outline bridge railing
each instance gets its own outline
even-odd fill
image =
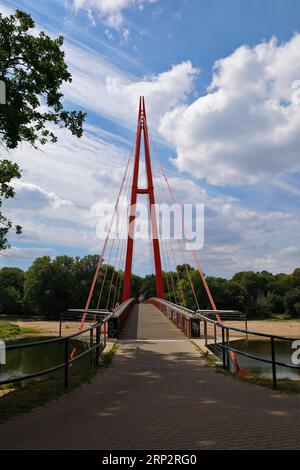
[[[101,327],[107,323],[114,313],[107,312],[109,313],[99,321],[96,322],[89,326],[67,336],[63,336],[55,338],[19,344],[8,344],[6,347],[6,351],[19,350],[29,348],[38,348],[45,345],[62,344],[64,345],[63,351],[64,351],[62,361],[58,364],[52,367],[36,372],[20,376],[14,377],[4,380],[0,380],[0,386],[3,385],[15,383],[51,374],[59,370],[64,369],[64,382],[65,388],[68,388],[69,380],[69,371],[72,364],[78,360],[89,354],[95,353],[95,359],[96,365],[99,365],[100,353],[105,346],[105,335],[103,336],[104,340],[101,337]],[[92,340],[87,348],[82,352],[73,356],[70,353],[70,346],[73,346],[74,351],[74,340],[78,340],[81,336],[89,334]],[[94,331],[95,333],[95,343],[94,340]]]
[[[158,298],[152,298],[146,301],[152,304],[155,306],[175,324],[184,334],[190,338],[200,337],[200,319],[196,316],[194,311],[178,305],[169,301]]]
[[[108,309],[90,309],[86,310],[82,309],[68,309],[60,314],[59,327],[59,336],[62,336],[65,331],[74,329],[74,333],[75,332],[79,323],[80,323],[82,319],[83,313],[85,313],[85,325],[87,324],[90,326],[101,321],[111,313]],[[108,322],[105,322],[106,327]],[[79,338],[83,338],[83,334],[82,336]]]
[[[108,325],[108,336],[114,338],[118,338],[123,327],[126,321],[128,315],[136,303],[137,302],[135,298],[130,298],[124,302],[117,308],[113,311],[113,315],[110,318]]]
[[[296,342],[296,347],[300,348],[300,339],[266,333],[262,333],[244,328],[235,327],[206,316],[202,311],[197,311],[196,316],[204,323],[204,337],[206,344],[211,348],[213,347],[215,353],[220,355],[224,369],[230,370],[230,355],[239,355],[261,363],[269,364],[272,371],[272,378],[273,388],[277,388],[277,371],[278,367],[283,367],[300,371],[300,364],[295,364],[291,362],[284,362],[278,359],[279,355],[276,350],[276,342],[282,341],[289,342],[290,346],[291,360],[294,352]],[[249,336],[265,340],[269,342],[269,356],[267,357],[252,353],[240,348],[238,339],[248,338]]]

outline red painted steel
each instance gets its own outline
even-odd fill
[[[144,97],[140,97],[138,119],[135,156],[130,208],[129,223],[125,270],[124,278],[123,297],[123,302],[130,298],[132,263],[136,210],[137,194],[148,194],[150,209],[151,230],[156,274],[156,293],[158,298],[164,298],[164,291],[159,243],[157,227],[153,181],[152,173],[148,131],[146,114]],[[147,180],[147,188],[138,188],[139,165],[142,134],[144,139],[144,144]]]

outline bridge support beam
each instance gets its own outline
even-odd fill
[[[129,217],[129,224],[125,268],[123,294],[123,302],[130,298],[132,263],[136,212],[137,194],[148,194],[150,210],[151,234],[152,238],[156,277],[156,292],[158,298],[164,298],[164,290],[162,274],[160,251],[157,226],[157,222],[155,206],[155,201],[151,162],[146,114],[144,97],[140,97],[138,119],[133,177],[131,196],[131,203]],[[142,134],[144,138],[145,159],[146,163],[147,183],[147,188],[138,188],[139,165]]]

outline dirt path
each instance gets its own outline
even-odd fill
[[[0,426],[0,448],[31,449],[271,449],[300,449],[300,397],[273,392],[267,389],[233,380],[228,377],[217,374],[203,362],[189,340],[180,333],[160,312],[150,305],[135,308],[129,317],[120,342],[118,352],[113,363],[104,374],[98,376],[91,384],[83,386],[71,394],[43,408],[18,417]]]

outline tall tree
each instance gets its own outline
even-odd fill
[[[30,34],[36,25],[30,15],[17,9],[14,15],[4,16],[0,13],[0,79],[6,83],[6,104],[0,105],[0,132],[3,142],[8,149],[16,148],[20,142],[25,141],[35,147],[39,144],[44,144],[50,141],[56,143],[55,126],[67,128],[77,137],[81,137],[83,131],[84,113],[80,111],[69,111],[64,109],[62,100],[63,96],[60,90],[64,83],[71,82],[72,78],[67,66],[62,48],[64,40],[62,36],[54,39],[42,32],[38,34]],[[20,171],[17,165],[8,160],[4,160],[0,163],[1,167],[0,194],[0,207],[3,198],[14,197],[13,187],[9,184],[13,178],[20,178]],[[0,231],[0,250],[7,247],[7,234],[12,225],[11,221],[5,218],[0,211],[0,222],[3,227]],[[18,233],[22,230],[17,225],[15,228]]]

